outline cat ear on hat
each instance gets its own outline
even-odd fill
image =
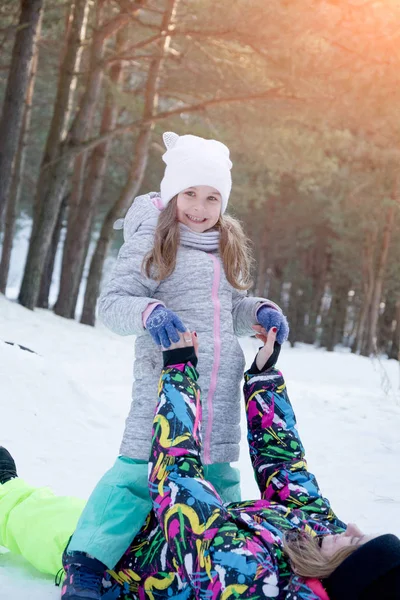
[[[167,150],[172,149],[176,144],[179,138],[179,135],[173,132],[165,132],[163,135],[163,139],[165,146]]]

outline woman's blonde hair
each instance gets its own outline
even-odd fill
[[[321,551],[319,537],[313,537],[308,533],[299,531],[295,533],[291,532],[284,537],[284,550],[289,559],[293,572],[301,577],[308,578],[324,579],[328,577],[338,568],[341,563],[358,549],[358,545],[352,545],[340,549],[329,558],[323,555]]]
[[[249,242],[239,222],[231,216],[221,215],[215,227],[220,233],[219,250],[226,277],[230,284],[236,289],[245,290],[252,285],[250,273],[252,260]],[[177,216],[177,196],[175,196],[160,214],[156,228],[153,248],[145,257],[143,263],[143,269],[146,275],[160,281],[164,280],[171,275],[175,268],[177,253],[180,242],[180,231]]]

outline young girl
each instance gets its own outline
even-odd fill
[[[240,382],[244,367],[244,356],[236,336],[251,335],[257,322],[267,329],[276,325],[280,344],[287,338],[288,330],[286,319],[275,304],[262,298],[248,297],[250,258],[246,239],[238,222],[224,215],[231,190],[231,164],[228,148],[218,141],[166,133],[164,139],[167,150],[163,157],[167,166],[161,185],[161,195],[149,194],[135,200],[124,221],[124,241],[114,271],[100,300],[100,316],[109,328],[122,335],[136,335],[134,372],[133,399],[117,461],[94,489],[69,545],[65,563],[69,571],[63,594],[64,600],[100,598],[100,574],[105,566],[113,568],[143,524],[151,506],[147,485],[147,464],[150,448],[154,405],[162,362],[161,346],[168,347],[187,327],[198,332],[200,346],[199,367],[204,407],[203,434],[203,458],[208,479],[213,483],[225,502],[240,501],[238,471],[230,466],[230,462],[238,460],[240,435]],[[85,571],[89,577],[82,577],[81,553],[85,553]]]

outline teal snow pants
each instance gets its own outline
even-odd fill
[[[77,551],[86,552],[99,560],[109,568],[113,569],[143,525],[152,506],[148,489],[148,462],[120,456],[116,461],[114,465],[101,479],[93,491],[83,512],[68,548],[68,552]],[[214,486],[225,503],[240,502],[240,477],[238,469],[231,467],[229,463],[222,463],[205,466],[205,476]]]

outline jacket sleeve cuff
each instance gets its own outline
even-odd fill
[[[163,351],[163,364],[164,368],[171,367],[176,365],[190,363],[196,368],[198,360],[193,346],[188,347],[180,348],[169,350]]]
[[[273,353],[260,371],[258,368],[256,362],[256,356],[248,372],[250,374],[254,374],[256,375],[266,371],[276,365],[281,349],[281,345],[275,341]]]
[[[153,311],[157,306],[166,306],[161,302],[156,301],[158,302],[153,302],[148,304],[146,308],[142,313],[142,319],[143,327],[146,328],[146,323],[148,318]]]
[[[282,313],[282,310],[278,305],[271,301],[267,299],[265,301],[261,301],[256,308],[256,315],[257,315],[259,310],[263,307],[265,306],[269,308],[277,310],[277,311]]]

